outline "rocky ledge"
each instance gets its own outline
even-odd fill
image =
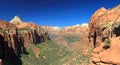
[[[103,7],[99,9],[95,12],[91,18],[90,22],[89,23],[89,36],[88,36],[90,44],[94,47],[94,48],[91,60],[91,65],[120,65],[120,52],[119,54],[120,47],[119,42],[120,44],[120,37],[119,39],[120,33],[120,5],[117,6],[111,9],[106,9]]]

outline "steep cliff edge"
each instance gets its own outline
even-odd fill
[[[120,34],[116,34],[118,33],[114,31],[117,31],[115,29],[119,27],[120,19],[120,5],[117,6],[111,9],[108,9],[108,10],[104,8],[101,8],[96,11],[91,18],[90,22],[89,23],[89,35],[90,37],[94,37],[95,36],[95,32],[98,37],[100,37],[98,36],[103,37],[110,37],[119,36]]]
[[[120,54],[118,51],[120,47],[119,46],[120,27],[120,5],[117,6],[111,9],[107,9],[103,8],[103,7],[99,9],[93,14],[89,23],[89,37],[88,35],[89,41],[94,48],[95,48],[93,52],[92,60],[91,60],[93,65],[104,65],[102,64],[110,65],[114,65],[112,64],[119,65],[120,63],[119,59],[120,60],[119,56]]]
[[[8,61],[12,61],[12,60],[14,61],[16,56],[20,56],[18,55],[23,54],[25,53],[25,47],[30,45],[31,44],[35,44],[43,42],[48,39],[49,39],[49,37],[48,33],[43,30],[39,25],[32,23],[28,23],[24,22],[17,16],[15,16],[10,22],[10,23],[7,22],[3,20],[0,20],[0,59],[6,60]]]

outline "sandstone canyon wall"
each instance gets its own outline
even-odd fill
[[[0,20],[0,59],[12,60],[16,57],[15,56],[21,55],[19,54],[24,54],[25,52],[25,47],[28,46],[30,45],[28,44],[35,44],[43,42],[48,39],[49,39],[49,37],[48,33],[44,31],[41,27],[42,26],[38,26],[38,25],[31,22],[30,23],[28,22],[29,23],[24,22],[17,16],[16,16],[9,22],[7,22],[3,20]]]
[[[120,60],[119,56],[120,58],[120,54],[118,50],[120,50],[119,48],[120,48],[119,44],[120,40],[119,41],[120,31],[120,5],[117,6],[111,9],[107,9],[103,7],[99,9],[93,14],[89,23],[89,34],[88,39],[89,37],[89,42],[92,43],[93,47],[94,46],[92,61],[93,64],[91,65],[119,65],[120,63],[119,59]],[[108,43],[110,44],[109,47],[105,47],[105,43],[106,44]]]

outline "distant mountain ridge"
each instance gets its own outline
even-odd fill
[[[70,34],[80,34],[86,32],[87,34],[88,30],[88,24],[86,23],[82,23],[84,24],[78,24],[71,26],[66,26],[62,28],[63,27],[59,27],[55,26],[56,27],[52,26],[42,26],[42,28],[48,31],[50,32],[48,33],[55,33],[59,34],[57,33]]]

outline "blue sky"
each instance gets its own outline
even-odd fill
[[[88,23],[90,19],[90,18],[95,11],[100,8],[103,7],[108,8],[106,9],[114,7],[120,4],[120,0],[0,0],[0,19],[3,20],[9,21],[10,20],[16,15],[17,15],[21,18],[22,18],[23,21],[29,22],[31,21],[35,23],[44,26],[42,25],[58,26],[62,27],[67,26],[69,26],[77,24]]]

